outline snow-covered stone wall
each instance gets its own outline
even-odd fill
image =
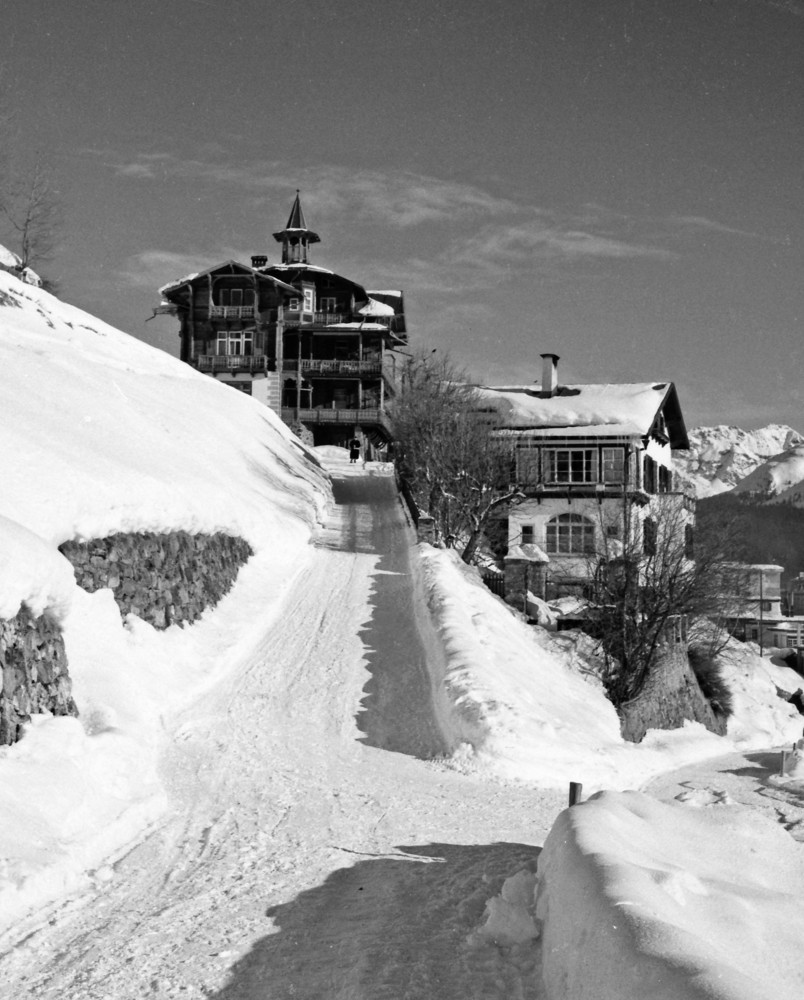
[[[0,619],[0,745],[11,745],[21,737],[23,725],[30,720],[32,714],[49,713],[54,716],[77,715],[77,708],[73,700],[63,637],[58,623],[49,615],[35,616],[24,606],[13,619]]]
[[[243,539],[220,533],[209,535],[178,531],[164,534],[148,533],[118,534],[85,542],[70,541],[60,545],[60,551],[74,566],[78,585],[91,593],[104,587],[111,589],[122,615],[135,614],[156,628],[163,629],[174,623],[193,623],[206,609],[215,606],[232,586],[239,570],[252,554],[252,549]]]

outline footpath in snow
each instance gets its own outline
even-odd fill
[[[52,913],[51,924],[5,955],[0,972],[15,996],[89,998],[162,996],[395,998],[537,996],[532,947],[514,961],[482,937],[470,946],[468,939],[484,922],[484,906],[507,875],[536,863],[538,847],[563,803],[563,793],[488,782],[406,754],[372,747],[388,713],[405,715],[410,731],[432,740],[434,725],[422,687],[430,682],[412,661],[413,679],[397,698],[378,691],[370,669],[383,658],[385,640],[398,663],[402,647],[416,655],[423,640],[413,623],[420,612],[400,616],[394,634],[381,627],[384,602],[399,591],[412,538],[391,478],[368,475],[359,469],[361,490],[350,487],[346,468],[327,524],[275,621],[227,679],[180,716],[165,721],[171,733],[159,770],[169,798],[169,818],[149,839],[96,878],[93,888]],[[237,618],[259,613],[261,596],[256,573],[254,587],[239,590]],[[418,686],[419,709],[408,696]]]

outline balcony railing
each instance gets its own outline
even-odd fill
[[[305,423],[320,424],[365,425],[381,426],[390,436],[391,426],[387,414],[381,408],[347,409],[319,408],[301,408],[297,410],[293,408],[283,407],[281,413],[284,422],[290,423],[297,419]]]
[[[345,323],[355,323],[378,324],[389,328],[394,317],[384,316],[368,317],[358,314],[353,314],[346,312],[333,312],[292,310],[285,308],[283,317],[287,324],[292,325],[298,324],[305,325],[330,326]]]
[[[230,319],[250,319],[255,317],[255,309],[254,305],[243,305],[239,306],[223,305],[213,305],[209,306],[209,315],[211,319],[217,318]]]
[[[363,376],[370,375],[381,375],[383,371],[382,361],[332,360],[308,359],[285,359],[282,363],[283,371],[294,372],[299,371],[305,375]]]
[[[198,370],[206,372],[263,372],[268,370],[268,358],[264,355],[200,355],[196,358]]]

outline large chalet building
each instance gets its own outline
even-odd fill
[[[507,387],[478,387],[484,408],[496,415],[500,434],[510,439],[513,451],[512,478],[525,499],[508,512],[505,599],[518,604],[528,592],[545,599],[586,594],[591,576],[602,556],[608,562],[636,550],[649,554],[662,544],[661,531],[672,530],[691,556],[695,500],[677,489],[673,469],[673,451],[690,447],[675,387],[671,382],[561,385],[558,380],[558,356],[544,353],[541,384]]]
[[[302,438],[313,444],[343,444],[355,437],[381,448],[391,440],[386,405],[394,387],[394,349],[407,343],[402,291],[368,291],[359,283],[311,263],[310,248],[321,239],[307,227],[298,191],[285,228],[272,235],[281,246],[281,263],[270,264],[266,255],[252,255],[250,265],[230,260],[161,287],[162,303],[154,312],[176,315],[180,322],[180,358],[198,370],[254,397],[277,412]]]

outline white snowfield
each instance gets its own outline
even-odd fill
[[[528,627],[449,552],[416,546],[387,468],[351,466],[338,448],[307,452],[266,409],[50,296],[0,272],[1,442],[10,474],[0,495],[0,592],[4,616],[25,603],[61,619],[80,719],[35,718],[20,744],[0,750],[0,981],[7,996],[83,1000],[185,997],[370,1000],[500,998],[752,998],[800,996],[804,925],[800,852],[804,821],[798,772],[774,779],[778,755],[758,752],[799,737],[802,717],[775,695],[798,677],[736,644],[725,659],[736,707],[726,739],[692,725],[626,745],[592,668],[590,641]],[[194,626],[158,632],[132,615],[122,622],[109,590],[87,595],[71,582],[55,546],[65,538],[177,529],[241,533],[256,550],[229,594]],[[606,793],[565,812],[567,781]],[[730,753],[728,770],[707,770],[713,757]],[[626,792],[653,779],[652,796]]]

